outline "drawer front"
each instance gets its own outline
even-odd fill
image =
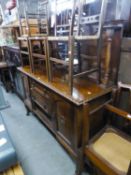
[[[74,109],[72,105],[64,101],[61,100],[57,102],[57,109],[56,113],[57,121],[57,132],[60,137],[70,145],[72,145],[74,136],[74,131],[73,133],[74,129],[73,130],[74,126]]]
[[[52,116],[53,114],[53,102],[54,104],[53,99],[53,94],[49,91],[43,87],[38,84],[33,82],[31,86],[31,92],[32,100],[36,102],[34,103],[38,103],[36,104],[40,106],[39,107],[43,109],[48,115]]]

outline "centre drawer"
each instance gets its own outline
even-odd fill
[[[31,86],[31,92],[32,100],[49,115],[52,116],[53,110],[53,96],[51,92],[40,85],[36,83],[33,82]]]

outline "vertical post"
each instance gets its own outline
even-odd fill
[[[24,13],[25,17],[26,27],[27,35],[30,36],[32,34],[30,32],[29,21],[27,13],[28,13],[27,8],[27,2],[28,1],[24,0],[24,5],[25,9],[24,7]]]
[[[47,42],[47,36],[44,40],[44,49],[45,57],[46,67],[46,71],[48,79],[49,81],[50,77],[50,72],[48,64],[48,58],[49,60],[48,55],[47,48],[47,44],[48,40]]]
[[[71,20],[70,29],[69,35],[72,36],[73,35],[73,31],[75,18],[75,10],[76,4],[76,0],[73,0],[73,5],[72,16]]]
[[[34,73],[34,61],[32,53],[32,40],[28,39],[30,38],[28,36],[27,39],[28,50],[29,56],[29,60],[31,72]]]
[[[48,68],[48,75],[49,81],[52,81],[52,68],[50,58],[50,51],[49,46],[50,48],[49,43],[49,41],[47,37],[46,40],[46,46],[45,50],[46,52],[46,56]]]
[[[20,51],[20,56],[22,68],[24,65],[21,52],[21,40],[19,38],[18,40]]]
[[[69,38],[69,53],[68,51],[69,59],[69,91],[71,96],[72,96],[73,90],[73,71],[74,65],[73,67],[74,59],[74,41],[75,43],[74,38],[75,37],[71,36]]]
[[[129,94],[130,92],[129,99],[129,113],[131,113],[131,89],[129,89]]]
[[[77,152],[78,158],[77,156],[77,161],[76,165],[77,163],[76,167],[77,165],[76,170],[76,175],[81,175],[82,172],[84,168],[84,151],[85,147],[87,144],[89,140],[89,125],[90,127],[89,120],[89,105],[90,104],[87,103],[83,104],[82,119],[82,134],[81,139],[82,137],[80,148],[78,148]]]
[[[20,10],[19,0],[17,0],[17,7],[18,17],[19,23],[20,35],[23,35],[22,25],[21,21]]]
[[[97,47],[98,45],[97,53],[97,57],[98,71],[98,83],[101,83],[101,55],[102,45],[103,37],[102,39],[103,35],[102,37],[103,30],[103,27],[105,20],[106,11],[107,7],[107,0],[102,0],[101,10],[100,15],[98,31],[97,35],[98,37],[98,43]]]
[[[105,86],[108,86],[109,82],[110,69],[111,57],[111,53],[112,39],[110,38],[108,38],[107,48],[106,55],[105,69],[104,83]]]
[[[131,160],[130,163],[127,175],[130,175],[131,173]]]
[[[100,15],[98,31],[97,35],[98,37],[98,42],[97,57],[98,71],[98,84],[101,83],[101,56],[102,44],[102,40],[103,38],[102,37],[103,27],[105,20],[106,11],[107,7],[107,0],[102,0],[101,10]]]
[[[55,0],[55,36],[57,36],[57,0]]]

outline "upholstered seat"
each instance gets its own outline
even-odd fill
[[[123,137],[112,131],[108,131],[104,133],[96,140],[89,146],[90,151],[91,150],[101,158],[99,159],[102,159],[119,172],[121,173],[119,174],[126,174],[128,171],[131,159],[131,140],[128,140]]]

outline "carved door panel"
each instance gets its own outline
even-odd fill
[[[74,109],[72,105],[63,100],[61,100],[57,102],[57,108],[56,112],[57,122],[57,132],[60,137],[68,144],[71,146],[73,144],[74,128]]]

